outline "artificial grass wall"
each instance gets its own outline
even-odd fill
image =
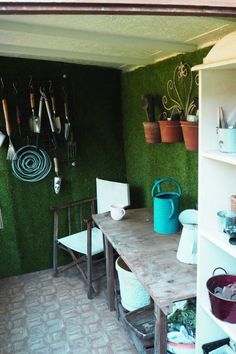
[[[132,188],[133,206],[152,206],[151,190],[155,179],[170,177],[174,178],[180,183],[183,192],[180,201],[180,209],[193,208],[197,202],[197,185],[198,153],[186,151],[184,143],[166,144],[168,143],[152,144],[147,144],[145,141],[143,123],[146,119],[144,111],[141,106],[140,99],[141,95],[146,94],[152,94],[158,98],[159,104],[155,107],[156,119],[164,109],[161,103],[161,97],[167,94],[166,87],[168,80],[172,79],[174,70],[181,62],[190,64],[191,67],[197,64],[202,63],[202,59],[206,56],[210,49],[208,48],[188,54],[179,55],[170,59],[123,74],[122,79],[122,91],[123,126],[124,146],[126,164],[127,178]],[[191,96],[193,97],[198,96],[198,91],[196,87]],[[166,186],[163,185],[164,191]]]
[[[5,160],[8,146],[8,138],[0,150],[0,201],[5,229],[0,230],[0,276],[6,276],[34,271],[52,267],[52,240],[53,222],[50,207],[61,203],[95,195],[95,177],[114,180],[125,181],[126,179],[123,149],[120,95],[120,71],[93,67],[32,60],[28,60],[8,58],[0,58],[1,74],[4,80],[6,94],[9,104],[9,110],[13,131],[12,140],[16,150],[27,144],[27,138],[30,134],[28,127],[28,119],[31,114],[29,103],[29,90],[28,86],[30,75],[32,75],[36,89],[42,84],[47,87],[49,78],[53,80],[56,93],[57,110],[60,116],[64,118],[61,90],[62,84],[66,87],[68,95],[71,121],[75,140],[77,141],[78,151],[76,167],[67,162],[66,144],[62,136],[59,140],[60,147],[59,156],[60,173],[63,179],[60,193],[56,195],[53,189],[53,182],[55,174],[53,168],[48,176],[43,180],[35,183],[23,182],[13,176],[10,162]],[[22,138],[19,137],[16,123],[12,83],[13,79],[16,83],[18,88],[22,121]],[[40,137],[40,145],[44,147],[45,138],[48,133],[48,127],[47,116],[44,109],[43,116],[44,136]],[[0,129],[5,132],[5,125],[3,115],[1,110],[0,123]],[[62,79],[62,74],[67,74],[67,80]],[[33,137],[29,137],[29,142],[34,142]]]
[[[65,160],[60,162],[61,173],[63,177],[60,195],[55,195],[53,188],[53,180],[55,175],[53,171],[42,181],[35,183],[23,182],[13,177],[9,161],[6,161],[7,139],[0,151],[0,205],[2,209],[5,230],[0,230],[0,276],[5,276],[29,272],[52,267],[52,217],[49,207],[67,201],[95,195],[95,177],[99,177],[113,180],[128,181],[131,187],[131,197],[132,207],[152,206],[151,189],[155,178],[175,177],[182,186],[183,192],[180,205],[181,209],[194,207],[197,202],[197,152],[187,152],[183,143],[171,144],[146,144],[144,136],[143,123],[145,115],[140,103],[140,96],[148,92],[160,97],[165,96],[167,80],[172,79],[174,69],[181,62],[187,62],[192,66],[201,62],[211,48],[207,48],[190,54],[182,55],[122,75],[122,84],[120,88],[120,71],[93,67],[40,61],[0,58],[1,72],[5,83],[13,129],[13,143],[17,149],[27,144],[27,136],[28,118],[31,114],[27,96],[28,92],[29,75],[33,75],[37,87],[41,83],[48,85],[48,79],[53,79],[57,88],[66,82],[69,98],[70,113],[74,135],[78,145],[78,159],[74,167]],[[15,121],[14,104],[12,89],[12,80],[16,80],[19,88],[23,123],[23,138],[19,138]],[[62,98],[57,96],[58,112],[63,117]],[[1,131],[5,131],[4,119],[1,111],[0,124]],[[159,106],[155,109],[157,117],[164,107]],[[123,123],[121,119],[121,110],[120,93],[122,97]],[[68,74],[65,82],[61,79],[63,73]],[[66,145],[61,144],[62,151],[66,149]],[[197,88],[192,95],[197,96]]]

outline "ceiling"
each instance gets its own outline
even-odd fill
[[[207,17],[181,16],[120,15],[99,15],[0,15],[0,55],[13,57],[28,58],[94,65],[116,68],[125,71],[132,70],[138,67],[154,63],[179,53],[190,52],[213,44],[227,34],[236,30],[236,19],[224,17],[215,18]]]

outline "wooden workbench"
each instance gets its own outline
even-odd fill
[[[179,235],[161,235],[153,231],[153,211],[150,209],[143,208],[127,210],[124,218],[120,221],[111,220],[110,213],[99,214],[93,215],[93,219],[105,236],[106,258],[108,305],[111,311],[115,309],[114,276],[114,271],[113,248],[116,250],[129,267],[146,289],[154,301],[154,311],[156,320],[155,327],[154,353],[162,354],[166,354],[167,318],[167,314],[171,312],[173,302],[194,297],[196,296],[196,266],[182,263],[177,260],[176,255],[179,242]]]

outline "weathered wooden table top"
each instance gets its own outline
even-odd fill
[[[120,221],[113,220],[110,216],[110,212],[93,215],[94,220],[105,235],[108,240],[144,286],[154,301],[162,310],[166,315],[170,311],[172,303],[176,301],[190,298],[196,296],[196,265],[191,265],[183,263],[177,260],[176,255],[180,237],[179,235],[161,235],[153,231],[153,213],[152,209],[140,208],[142,209],[133,209],[127,210],[124,218]]]

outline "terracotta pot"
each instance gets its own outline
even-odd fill
[[[198,149],[198,122],[181,121],[181,125],[184,139],[186,149],[189,151],[197,151]]]
[[[169,143],[174,143],[183,141],[182,128],[181,130],[180,122],[178,121],[170,121],[166,120],[168,121],[159,121],[160,126],[161,138],[162,142]]]
[[[161,141],[160,134],[160,130],[158,122],[143,122],[144,129],[146,142],[151,144],[152,143],[160,143]]]

